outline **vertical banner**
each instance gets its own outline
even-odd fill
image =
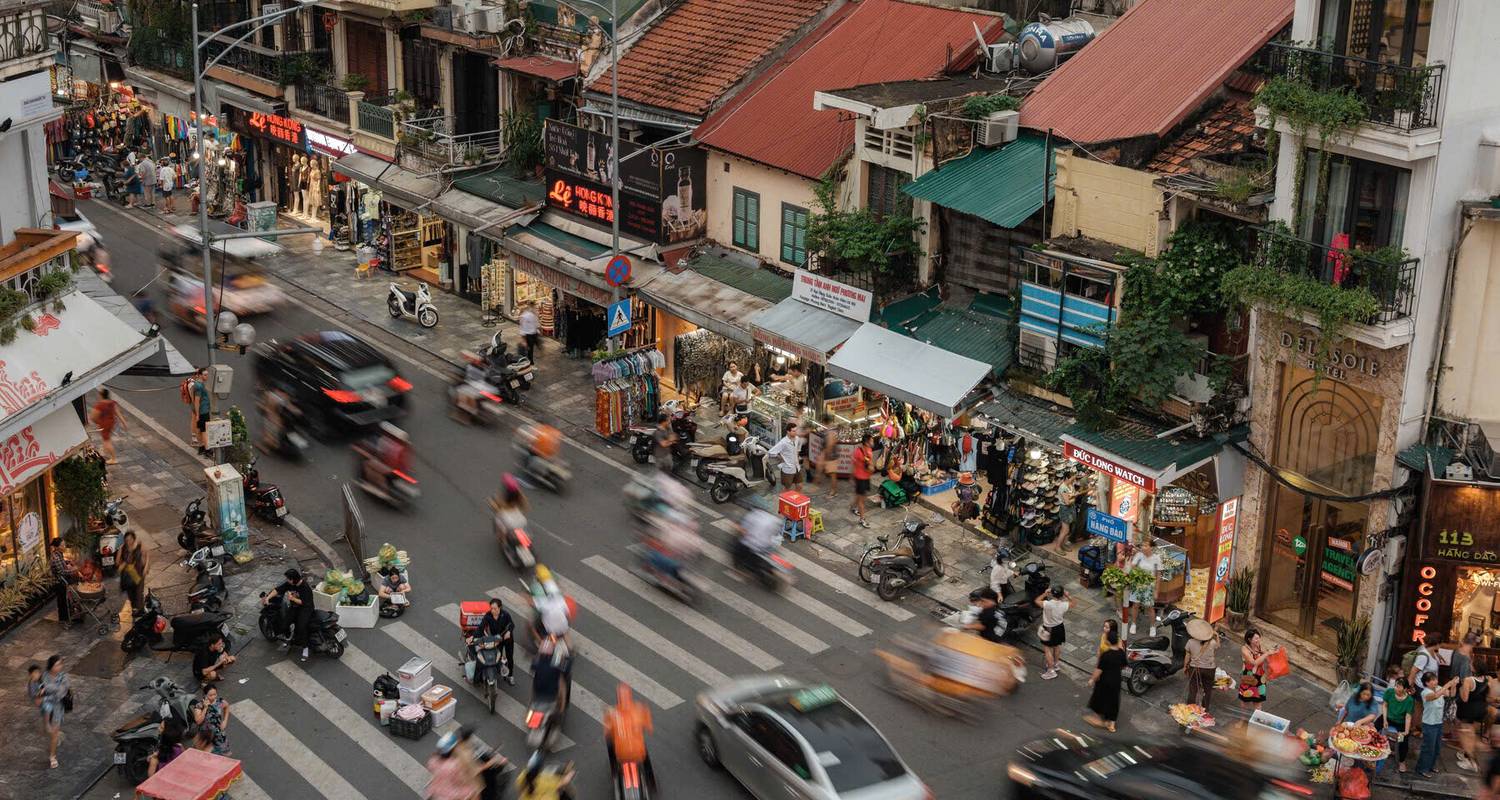
[[[1220,506],[1217,550],[1207,595],[1207,607],[1204,618],[1212,624],[1223,618],[1225,612],[1227,596],[1227,584],[1229,580],[1234,542],[1237,526],[1237,515],[1240,498],[1236,497],[1226,501]]]
[[[1112,481],[1110,505],[1110,514],[1132,524],[1136,522],[1139,514],[1140,497],[1141,489],[1133,483],[1115,476]]]

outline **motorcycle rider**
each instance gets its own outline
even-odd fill
[[[568,704],[568,683],[571,673],[571,651],[565,639],[557,635],[549,635],[538,642],[537,654],[532,666],[533,679],[532,692],[533,705],[546,705],[555,703],[560,710]]]
[[[269,603],[278,598],[282,598],[281,610],[282,634],[286,635],[287,626],[292,626],[292,645],[301,647],[300,661],[305,662],[309,659],[308,637],[314,608],[312,589],[298,569],[290,568],[284,572],[285,581],[266,595],[262,603]]]
[[[466,638],[466,643],[469,647],[471,658],[475,656],[475,638],[496,636],[502,640],[498,648],[501,654],[502,675],[510,685],[514,685],[514,642],[513,637],[514,625],[513,618],[503,607],[502,600],[492,597],[489,602],[489,608],[472,635]]]
[[[612,774],[618,774],[620,763],[640,763],[645,783],[654,796],[656,787],[653,769],[645,741],[645,733],[654,731],[650,709],[643,704],[636,702],[629,686],[622,682],[617,687],[617,705],[606,712],[604,722],[606,742]]]
[[[282,448],[282,444],[289,432],[288,427],[294,422],[298,410],[289,393],[282,386],[269,386],[260,392],[257,403],[265,424],[262,432],[261,449],[265,452],[279,452]]]
[[[648,561],[654,570],[678,581],[683,581],[681,570],[684,565],[696,559],[703,547],[702,538],[698,532],[696,518],[676,508],[668,507],[654,515],[646,536],[646,543],[648,550]]]
[[[504,536],[508,542],[516,529],[524,529],[526,524],[526,513],[529,509],[529,504],[517,478],[512,473],[504,473],[501,477],[499,491],[488,500],[493,513],[493,522],[498,536]]]
[[[985,588],[979,590],[975,599],[979,611],[976,620],[966,625],[966,629],[977,632],[980,637],[988,641],[999,643],[1003,640],[996,632],[999,619],[998,595],[994,589]]]
[[[532,472],[544,472],[547,466],[555,463],[559,457],[562,434],[556,427],[542,423],[524,427],[521,434],[526,442],[527,459],[539,459],[544,463],[531,465]]]
[[[562,639],[565,645],[570,645],[569,633],[571,612],[567,600],[553,579],[549,569],[545,565],[539,564],[534,569],[535,579],[531,588],[532,601],[535,612],[531,628],[533,643],[540,647],[547,639]]]
[[[733,562],[737,568],[750,572],[756,570],[759,559],[776,547],[780,540],[783,526],[783,519],[760,508],[751,508],[736,528],[738,534],[733,545]]]
[[[990,574],[989,588],[996,592],[997,596],[1002,599],[1014,591],[1011,581],[1015,576],[1015,571],[1008,559],[1011,554],[1009,548],[1000,547],[996,550]]]
[[[363,465],[363,477],[367,482],[389,493],[391,476],[394,471],[408,472],[410,467],[411,447],[407,433],[389,422],[381,422],[375,438],[369,447]]]
[[[486,789],[486,782],[483,776],[487,768],[497,763],[503,765],[506,761],[496,753],[491,753],[483,762],[476,758],[470,743],[472,731],[464,729],[458,731],[449,731],[439,739],[435,754],[427,761],[427,767],[432,776],[424,796],[432,800],[473,800],[481,796]]]
[[[559,771],[545,770],[544,754],[539,751],[532,755],[528,762],[527,767],[517,780],[518,800],[571,800],[574,795],[569,786],[576,773],[571,761]]]
[[[464,352],[465,365],[454,384],[453,398],[457,408],[472,418],[478,416],[480,392],[478,385],[488,383],[486,370],[487,366],[480,357],[472,353]]]

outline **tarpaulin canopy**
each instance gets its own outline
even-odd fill
[[[187,749],[135,788],[135,799],[150,798],[154,800],[213,800],[228,789],[243,774],[240,761],[197,749]]]
[[[793,298],[788,298],[750,318],[750,324],[757,340],[818,364],[828,363],[828,355],[858,330],[862,323],[849,318],[802,302]]]
[[[965,398],[990,374],[991,365],[924,343],[874,324],[867,323],[860,326],[828,361],[828,371],[832,374],[944,417],[952,417],[962,410]]]

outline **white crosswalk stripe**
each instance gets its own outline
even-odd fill
[[[235,781],[232,788],[232,797],[236,800],[271,800],[270,795],[266,792],[247,775],[242,772],[240,778]]]
[[[912,619],[915,615],[899,605],[881,600],[867,588],[843,578],[789,547],[783,547],[777,551],[795,566],[800,574],[813,578],[832,588],[837,592],[873,609],[894,620],[903,621]]]
[[[284,661],[270,665],[267,670],[296,694],[305,700],[310,708],[321,715],[340,731],[364,731],[365,733],[351,735],[352,740],[378,763],[382,765],[414,792],[421,794],[429,782],[429,774],[426,768],[378,728],[372,729],[370,716],[356,711],[324,688],[321,684],[297,665]]]
[[[871,634],[871,629],[838,611],[827,604],[791,586],[781,588],[780,592],[786,600],[808,613],[818,617],[838,629],[854,637],[861,637]],[[709,546],[704,548],[704,555],[722,565],[733,568],[733,559],[730,554],[716,547]]]
[[[273,749],[279,757],[327,800],[365,800],[365,794],[357,790],[274,718],[263,710],[252,700],[244,700],[231,704],[231,724],[241,724],[256,737]],[[237,785],[233,793],[239,796],[240,790]]]
[[[401,621],[394,621],[384,626],[385,632],[417,656],[432,662],[433,670],[443,675],[450,684],[465,690],[479,701],[481,707],[487,712],[486,701],[482,692],[466,679],[456,664],[456,652],[448,652]],[[524,722],[529,708],[501,690],[496,699],[496,714],[523,732],[526,730]],[[560,737],[558,748],[571,746],[571,740]],[[456,613],[449,617],[457,622]]]
[[[600,556],[592,556],[584,560],[584,564],[601,573],[662,609],[670,613],[691,627],[723,644],[763,669],[775,669],[781,662],[700,613],[662,596],[660,592],[644,584],[641,579]],[[733,602],[725,605],[759,623],[809,653],[817,653],[827,649],[827,644],[754,604],[745,602]],[[701,575],[697,577],[706,586],[708,596],[726,600],[737,598],[736,593],[728,592]],[[767,660],[764,664],[756,660],[762,657]]]

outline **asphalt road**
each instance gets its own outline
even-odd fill
[[[592,436],[571,440],[565,452],[576,474],[570,492],[561,497],[533,489],[530,523],[540,559],[560,574],[581,607],[575,630],[583,636],[575,679],[581,690],[565,731],[574,744],[559,753],[580,767],[579,798],[610,796],[598,709],[613,702],[615,684],[623,678],[646,691],[657,722],[650,748],[667,797],[748,797],[699,760],[692,745],[693,697],[724,677],[770,671],[830,684],[870,717],[940,798],[1000,797],[1006,761],[1016,745],[1060,724],[1075,725],[1088,691],[1076,673],[1051,682],[1034,681],[976,726],[934,717],[879,688],[883,669],[872,652],[894,635],[926,635],[936,609],[920,596],[887,605],[857,583],[851,563],[802,542],[787,548],[798,561],[797,595],[775,596],[740,582],[720,564],[710,564],[706,576],[718,589],[697,614],[632,575],[631,527],[619,498],[636,466]],[[234,796],[287,798],[412,797],[422,788],[422,766],[437,737],[413,742],[391,736],[371,715],[370,680],[417,654],[437,653],[434,668],[460,698],[457,719],[512,758],[525,758],[521,714],[530,692],[523,674],[496,716],[488,715],[454,672],[459,637],[451,604],[522,589],[494,543],[484,501],[515,460],[509,436],[514,420],[494,431],[464,427],[446,416],[442,367],[423,351],[366,335],[388,352],[415,389],[406,428],[413,438],[423,495],[415,509],[400,514],[362,497],[369,549],[388,541],[411,554],[414,606],[401,620],[350,632],[351,650],[338,662],[319,657],[304,665],[260,641],[250,643],[224,692],[237,711],[228,740],[250,779]],[[303,465],[263,457],[262,478],[280,485],[292,513],[331,541],[342,529],[339,491],[353,464],[345,443],[319,443]],[[98,202],[84,208],[101,230],[113,257],[116,289],[128,295],[154,278],[161,235],[135,215]],[[311,298],[300,297],[270,317],[253,319],[261,340],[335,327],[367,335],[364,324]],[[173,380],[122,377],[113,384],[122,398],[183,439],[190,425]],[[255,416],[248,360],[223,354],[237,369],[231,401]],[[203,336],[164,322],[166,336],[196,364],[204,360]],[[703,530],[712,542],[725,543],[727,522],[700,491]],[[129,789],[113,771],[95,790],[100,798]],[[1038,653],[1026,651],[1033,677],[1040,671]],[[243,609],[239,623],[254,629],[253,609]]]

